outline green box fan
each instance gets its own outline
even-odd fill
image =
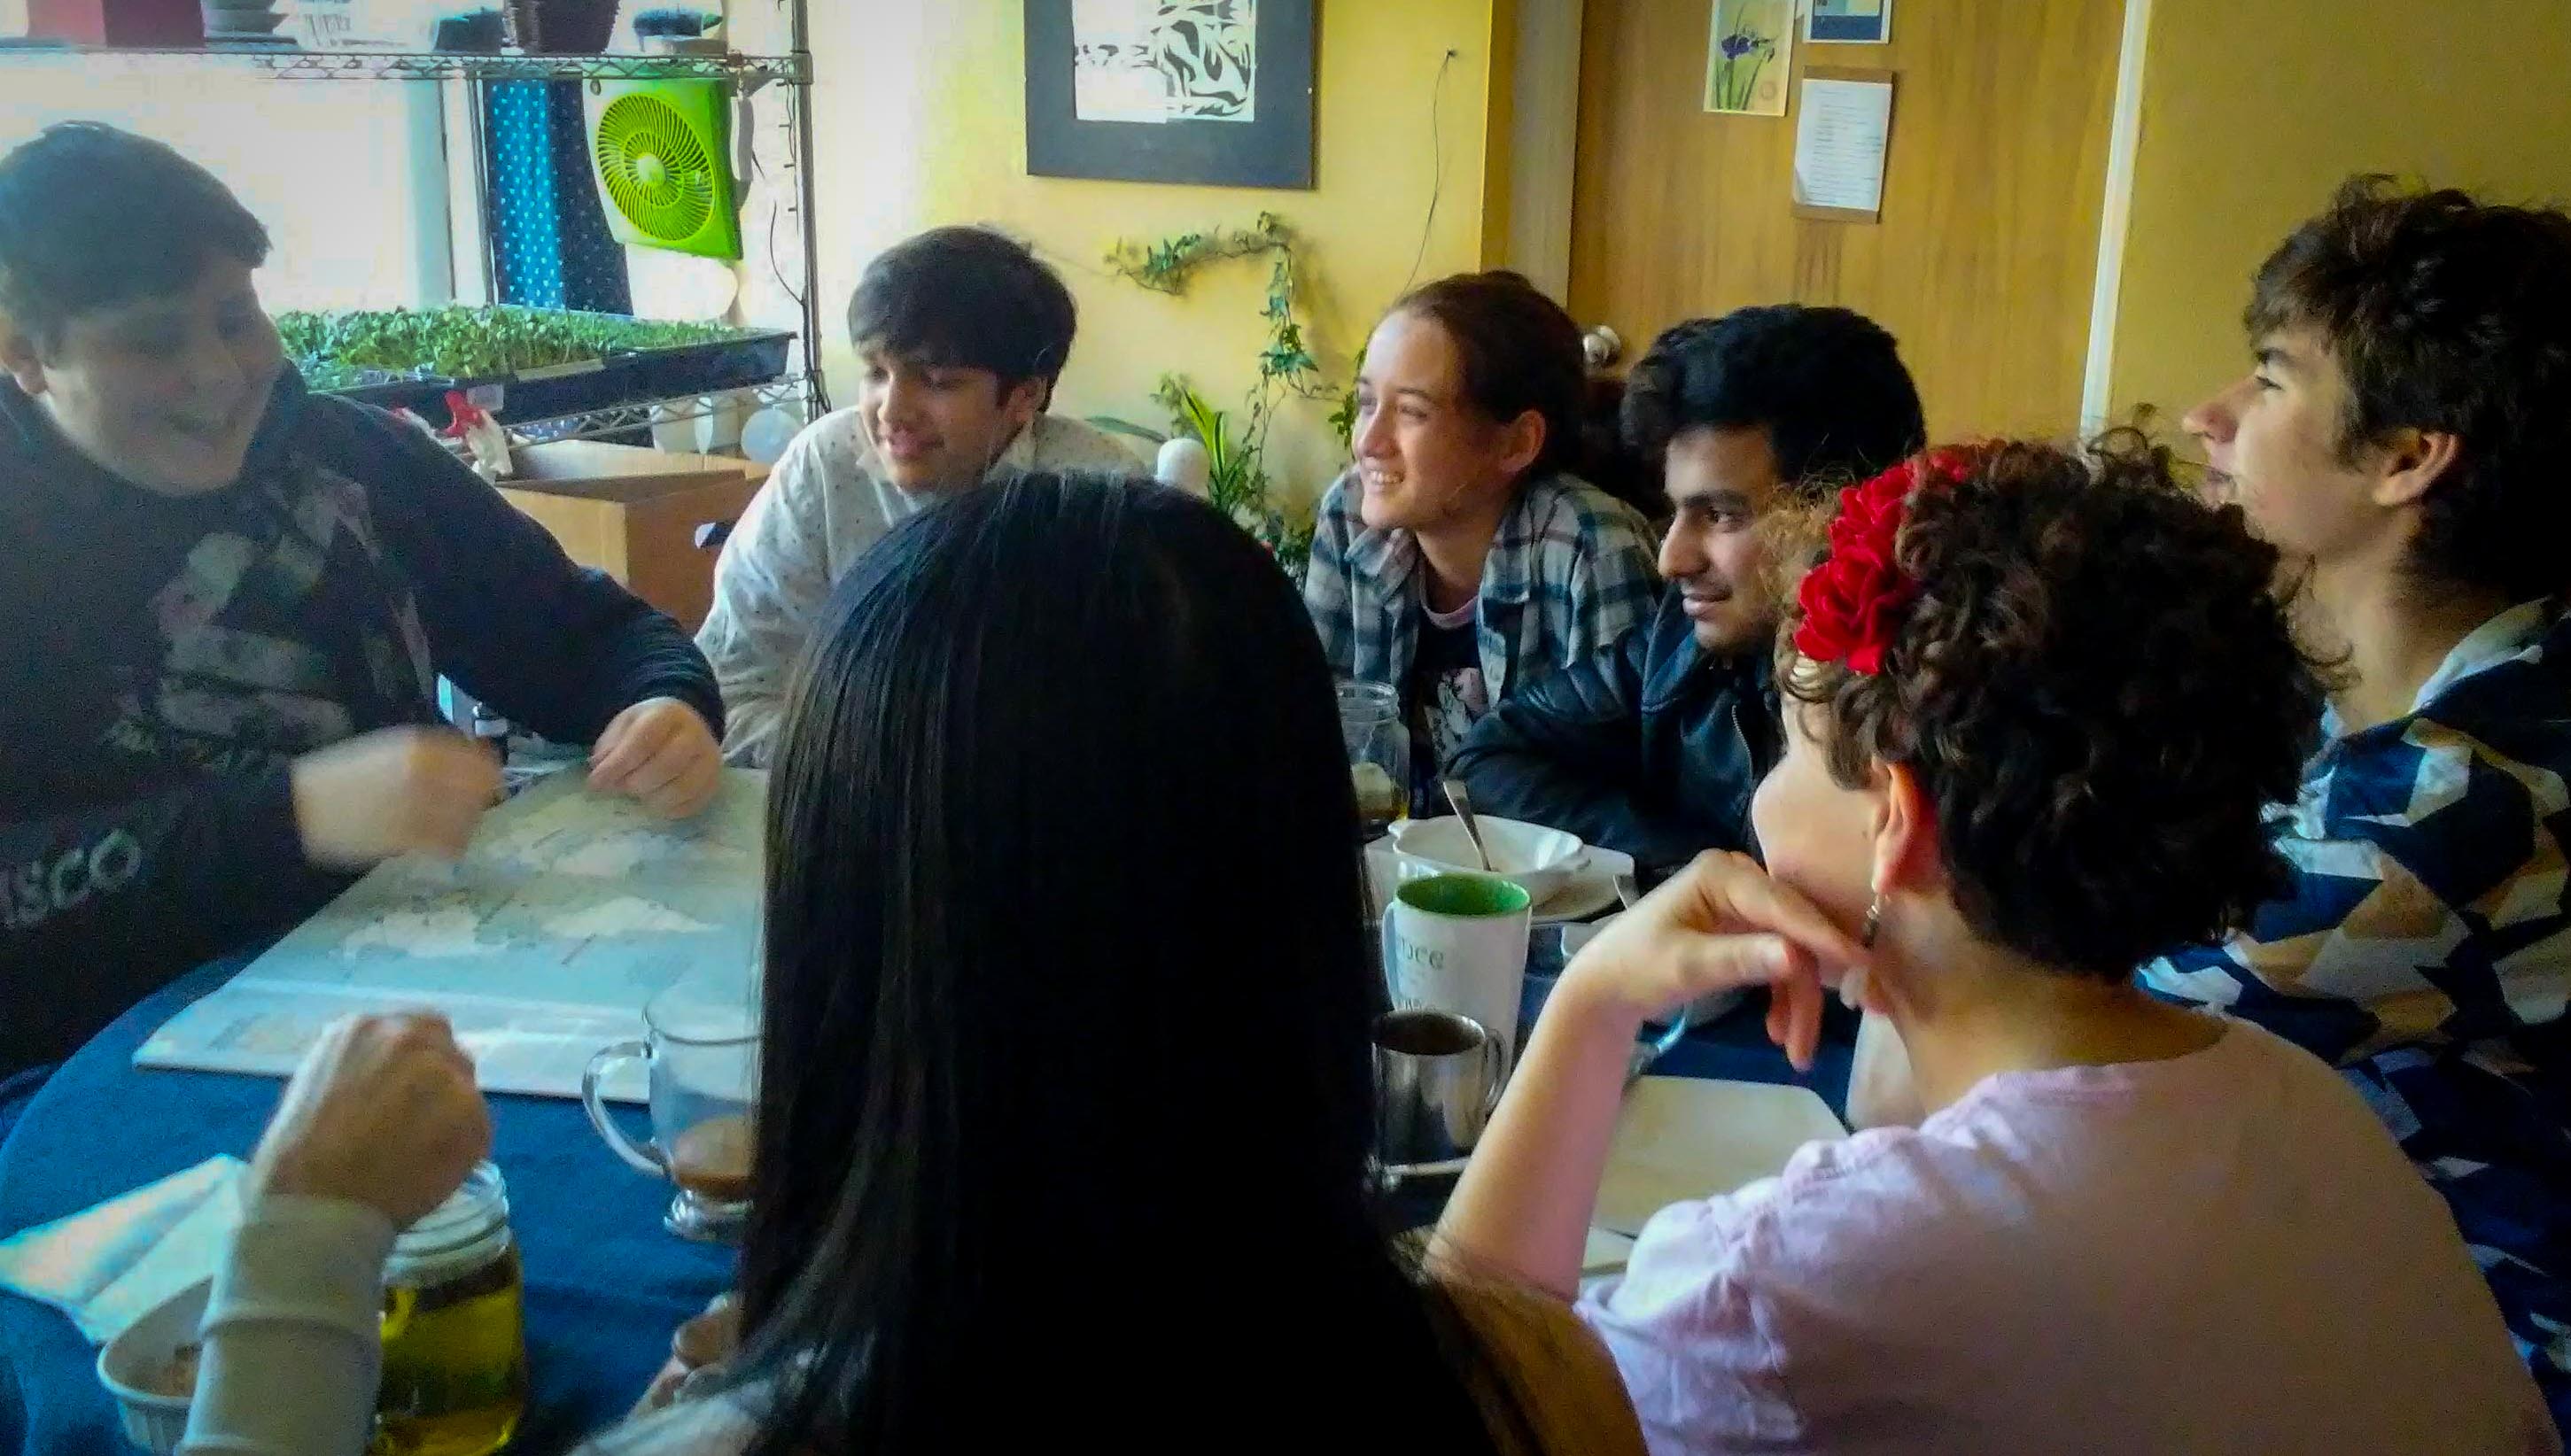
[[[730,103],[724,82],[699,80],[604,82],[597,93],[592,122],[593,171],[612,234],[620,243],[724,259],[741,259],[743,251],[735,184],[730,165]]]

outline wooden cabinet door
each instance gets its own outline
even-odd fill
[[[1609,323],[1625,337],[1627,363],[1668,323],[1760,302],[1835,303],[1865,312],[1895,333],[1922,392],[1935,438],[2021,432],[2062,435],[2078,428],[2125,0],[1895,0],[1889,45],[1804,45],[1798,30],[1794,64],[1893,69],[1897,80],[1880,223],[1871,225],[1797,219],[1790,210],[1795,119],[1703,113],[1710,0],[1585,0],[1569,304],[1584,326]]]

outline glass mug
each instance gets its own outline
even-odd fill
[[[739,1237],[749,1210],[760,1037],[759,1014],[745,985],[722,990],[685,982],[655,997],[643,1011],[649,1040],[616,1043],[595,1054],[584,1076],[582,1097],[591,1122],[612,1150],[637,1170],[675,1182],[679,1189],[665,1216],[665,1225],[680,1236],[701,1241],[733,1241]],[[652,1140],[638,1145],[626,1135],[605,1106],[602,1086],[619,1064],[640,1060],[648,1066]]]

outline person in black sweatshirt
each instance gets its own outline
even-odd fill
[[[547,536],[428,436],[382,412],[305,390],[252,286],[268,246],[265,231],[215,178],[164,145],[93,124],[58,125],[0,159],[0,1074],[55,1059],[191,965],[279,935],[376,861],[407,851],[458,853],[498,791],[498,766],[489,751],[442,726],[434,698],[439,676],[547,738],[594,744],[590,780],[676,817],[703,809],[719,785],[722,706],[710,669],[682,629],[601,575],[576,568]]]

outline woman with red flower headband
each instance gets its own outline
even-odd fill
[[[1841,494],[1777,675],[1788,706],[1787,748],[1754,807],[1767,866],[1709,855],[1599,935],[1562,976],[1438,1231],[1441,1258],[1572,1296],[1636,1028],[1688,999],[1732,985],[1772,985],[1771,1033],[1808,1060],[1826,981],[1900,1032],[1926,1120],[1801,1149],[1779,1177],[1658,1213],[1640,1234],[1624,1274],[1579,1296],[1578,1311],[1616,1355],[1654,1451],[2535,1452],[2560,1450],[2544,1408],[2450,1219],[2352,1090],[2319,1062],[2258,1027],[2160,1003],[2132,983],[2136,963],[2240,923],[2285,874],[2262,829],[2262,806],[2291,795],[2323,693],[2272,590],[2278,552],[2174,484],[2162,453],[2114,438],[2082,452],[2011,442],[1934,453]]]

